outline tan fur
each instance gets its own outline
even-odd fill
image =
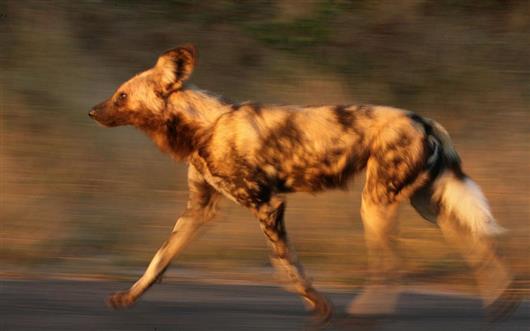
[[[89,115],[105,126],[132,125],[145,132],[162,151],[189,164],[188,178],[190,193],[187,209],[179,219],[170,237],[157,252],[143,276],[127,291],[114,294],[109,303],[117,308],[130,306],[161,276],[171,261],[189,242],[201,225],[212,219],[218,198],[222,195],[253,211],[271,247],[273,264],[286,272],[292,282],[294,289],[323,320],[329,318],[331,310],[327,300],[314,289],[288,239],[284,221],[285,193],[300,192],[315,193],[330,189],[344,189],[352,177],[366,168],[367,175],[362,197],[362,216],[370,258],[371,278],[366,293],[360,296],[360,303],[351,307],[353,311],[368,312],[362,306],[369,296],[382,297],[375,289],[389,288],[381,285],[397,280],[399,261],[396,250],[397,210],[400,202],[409,198],[422,216],[434,222],[440,213],[446,225],[453,214],[474,232],[492,233],[492,218],[481,191],[462,171],[458,156],[445,129],[437,123],[408,111],[385,106],[357,105],[302,106],[294,105],[262,105],[250,102],[236,104],[192,86],[187,82],[196,63],[196,48],[187,45],[167,51],[160,56],[155,66],[121,85],[109,99],[94,107]],[[494,256],[496,262],[492,268],[501,280],[498,285],[504,288],[511,278],[491,245],[484,244],[481,257]],[[486,289],[488,302],[499,295]]]

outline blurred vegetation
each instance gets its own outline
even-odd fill
[[[185,164],[177,164],[160,154],[143,135],[130,128],[104,130],[87,118],[87,111],[109,95],[119,83],[153,64],[158,53],[185,41],[198,45],[200,58],[193,80],[198,86],[235,99],[279,103],[347,103],[366,102],[407,108],[438,120],[451,132],[468,171],[484,189],[501,224],[512,230],[502,243],[513,267],[523,280],[529,281],[530,217],[528,163],[530,159],[530,8],[527,1],[504,0],[310,1],[208,1],[181,0],[175,1],[52,1],[8,1],[0,4],[1,206],[1,262],[3,275],[84,275],[137,276],[172,228],[172,224],[184,207],[186,197]],[[290,199],[286,222],[299,254],[317,281],[345,284],[359,284],[365,275],[365,252],[358,210],[362,178],[357,179],[349,192],[330,192],[316,196],[294,195]],[[226,272],[229,277],[255,277],[269,273],[268,251],[258,226],[249,213],[227,201],[216,222],[174,265],[189,270]],[[402,248],[411,281],[470,283],[471,278],[459,255],[444,243],[436,228],[420,220],[406,205],[401,216]]]

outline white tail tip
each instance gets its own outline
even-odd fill
[[[456,217],[461,224],[469,228],[473,235],[478,236],[490,236],[499,235],[507,231],[498,224],[492,214],[487,200],[480,188],[474,181],[469,178],[460,179],[455,177],[452,173],[446,172],[435,182],[435,191],[433,197],[440,202],[442,207],[445,212]]]

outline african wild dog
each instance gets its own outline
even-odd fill
[[[459,246],[475,273],[484,303],[499,317],[507,315],[518,304],[518,298],[511,294],[512,277],[496,252],[493,238],[502,231],[493,218],[486,200],[478,186],[462,171],[459,158],[446,131],[436,122],[407,111],[388,107],[365,105],[313,106],[266,106],[255,103],[232,103],[187,84],[197,59],[194,46],[186,45],[168,51],[161,55],[154,67],[137,75],[119,87],[110,98],[94,107],[89,116],[105,126],[131,125],[145,132],[163,152],[188,163],[189,200],[186,211],[180,216],[169,238],[157,252],[144,274],[129,290],[113,294],[108,301],[115,309],[130,306],[163,274],[170,262],[191,240],[199,227],[213,218],[218,198],[224,196],[253,211],[272,247],[274,265],[286,271],[298,293],[303,297],[311,310],[323,319],[329,318],[331,310],[327,300],[312,286],[288,241],[283,217],[286,204],[284,194],[292,192],[318,192],[335,188],[343,188],[354,174],[366,169],[366,182],[362,197],[361,212],[370,259],[371,281],[350,307],[351,313],[368,314],[387,312],[392,307],[371,306],[372,298],[385,294],[385,302],[392,303],[391,296],[395,289],[388,281],[395,278],[398,266],[395,248],[396,236],[396,212],[400,202],[408,199],[424,218],[439,225],[442,232]]]

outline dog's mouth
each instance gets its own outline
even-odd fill
[[[107,123],[100,121],[96,119],[94,119],[99,126],[105,128],[109,128],[117,126],[116,124],[112,122],[113,123]]]
[[[101,111],[98,111],[94,109],[92,109],[88,114],[89,117],[94,120],[101,126],[106,128],[111,127],[120,126],[118,125],[123,125],[116,120],[111,117],[107,116],[106,115],[105,113],[101,113]]]
[[[96,110],[92,109],[88,114],[88,116],[92,119],[96,121],[96,123],[102,127],[106,127],[105,128],[113,126],[110,124],[112,123],[106,123],[100,120],[102,119],[98,118],[98,114]]]

